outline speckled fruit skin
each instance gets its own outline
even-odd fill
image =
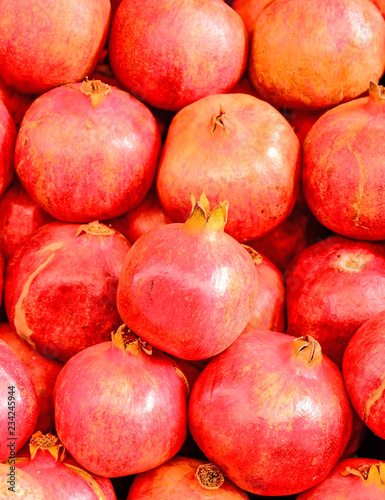
[[[129,92],[153,106],[176,111],[205,96],[217,93],[225,93],[231,89],[241,77],[245,70],[248,53],[248,38],[246,29],[242,20],[223,0],[186,0],[182,2],[178,0],[159,0],[155,3],[151,0],[123,0],[113,19],[109,41],[109,53],[111,66],[117,78]]]
[[[38,416],[38,408],[36,392],[32,379],[25,366],[17,357],[11,349],[4,341],[0,339],[0,390],[3,395],[0,402],[0,462],[4,462],[12,453],[11,444],[15,444],[12,451],[16,453],[27,442],[35,428]],[[16,440],[13,443],[12,438]],[[14,388],[12,391],[10,387]]]
[[[98,61],[99,56],[105,44],[110,20],[111,6],[109,0],[56,0],[50,3],[40,0],[23,0],[16,3],[12,0],[2,0],[0,7],[0,73],[6,84],[22,93],[41,94],[59,85],[81,80],[91,73]]]
[[[294,259],[285,274],[287,315],[287,333],[294,336],[310,334],[321,343],[323,352],[341,368],[343,355],[349,341],[356,331],[364,322],[384,309],[385,291],[385,250],[382,245],[367,242],[352,240],[339,236],[333,236],[306,249]]]
[[[2,304],[3,295],[4,285],[4,280],[5,264],[5,260],[3,255],[1,251],[0,252],[0,307]]]
[[[7,86],[4,81],[0,79],[0,99],[6,107],[15,123],[16,127],[19,127],[23,118],[25,113],[33,101],[35,97],[27,94],[23,94]]]
[[[250,35],[253,30],[257,17],[264,7],[269,4],[273,0],[234,0],[231,5],[234,10],[238,13],[244,22],[247,30]]]
[[[383,193],[383,187],[385,183],[385,174],[382,167],[385,159],[385,146],[382,140],[385,133],[385,89],[372,82],[370,86],[370,95],[338,106],[324,114],[313,126],[304,143],[303,168],[302,172],[304,193],[309,206],[319,221],[331,230],[348,237],[366,240],[385,240],[385,203]]]
[[[11,182],[14,175],[14,163],[13,159],[16,135],[16,127],[7,109],[0,99],[0,197]]]
[[[357,97],[368,89],[370,80],[375,74],[381,77],[385,67],[385,22],[377,8],[367,0],[326,0],[321,3],[317,0],[278,0],[268,4],[256,20],[251,42],[249,69],[249,75],[254,86],[261,95],[274,101],[276,105],[289,108],[297,108],[320,109],[330,107]]]
[[[16,333],[43,354],[66,361],[77,352],[91,345],[110,339],[111,332],[122,323],[116,307],[116,292],[119,273],[130,244],[121,234],[103,225],[100,233],[89,233],[91,224],[80,226],[76,224],[54,222],[41,227],[22,247],[9,262],[7,266],[5,288],[5,305],[10,324]]]
[[[143,352],[136,356],[115,347],[112,342],[106,342],[88,348],[75,356],[66,364],[58,378],[55,390],[55,415],[58,435],[65,447],[82,466],[93,473],[106,477],[116,477],[142,472],[157,466],[166,461],[176,454],[185,440],[187,424],[187,390],[182,378],[178,375],[170,358],[156,350],[150,356]]]
[[[118,310],[122,319],[135,333],[155,347],[181,358],[191,360],[211,357],[227,348],[239,335],[245,327],[255,304],[258,286],[258,278],[254,263],[245,249],[231,237],[222,231],[216,232],[209,230],[188,230],[183,224],[173,223],[149,232],[144,235],[135,243],[126,256],[119,279],[117,298]]]
[[[109,87],[110,92],[94,109],[90,96],[81,91],[81,83],[59,86],[36,99],[27,112],[22,123],[16,143],[15,158],[15,167],[20,180],[31,197],[40,207],[58,219],[71,222],[88,222],[119,216],[138,205],[143,199],[153,181],[161,145],[159,132],[154,118],[148,108],[124,91]]]
[[[198,467],[209,462],[181,456],[177,456],[157,468],[142,473],[136,476],[130,488],[127,498],[127,500],[156,500],[160,499],[177,500],[202,500],[206,499],[231,500],[247,500],[249,496],[226,478],[224,483],[217,489],[206,490],[200,485],[198,480],[195,475]]]
[[[247,491],[261,495],[287,495],[297,493],[314,486],[328,475],[345,448],[351,431],[352,412],[340,371],[327,357],[320,354],[320,359],[311,366],[300,356],[295,356],[293,338],[282,333],[252,330],[245,332],[224,352],[210,361],[195,383],[189,400],[189,428],[193,437],[208,459],[217,465],[230,480]]]
[[[15,466],[13,465],[0,464],[0,495],[4,498],[11,498],[14,500],[55,500],[55,498],[43,485],[30,475],[24,471],[17,469],[15,470]],[[9,489],[11,485],[8,481],[10,480],[10,475],[14,473],[15,472],[15,492],[11,493]]]
[[[267,103],[246,94],[211,95],[179,111],[171,123],[158,167],[157,188],[160,201],[171,217],[178,222],[185,221],[190,212],[188,197],[191,191],[197,196],[204,190],[212,206],[228,199],[230,209],[225,231],[239,241],[247,241],[259,237],[275,227],[289,215],[293,207],[299,184],[300,147],[298,139],[290,126],[280,113]]]
[[[385,363],[383,347],[385,338],[385,310],[365,322],[352,337],[346,349],[343,360],[343,372],[346,388],[354,408],[365,424],[378,436],[385,440],[384,416],[385,406],[384,390],[385,384]]]
[[[353,474],[342,476],[341,472],[345,471],[349,467],[352,469],[364,466],[377,465],[381,463],[385,463],[375,459],[359,458],[350,458],[339,462],[327,478],[318,485],[306,492],[301,493],[296,500],[383,500],[385,497],[385,488],[384,484],[374,484],[372,481],[364,482],[362,478]]]

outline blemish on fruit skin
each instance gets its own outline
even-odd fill
[[[378,400],[382,399],[385,391],[385,379],[384,379],[379,387],[373,391],[372,395],[368,398],[364,407],[362,418],[363,418],[364,422],[367,422],[370,416],[370,411],[373,406]]]

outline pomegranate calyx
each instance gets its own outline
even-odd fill
[[[187,229],[191,229],[195,230],[200,229],[208,229],[215,232],[223,231],[227,221],[228,209],[228,201],[225,201],[216,206],[210,213],[210,209],[208,200],[203,190],[197,202],[196,203],[194,195],[190,192],[190,198],[192,205],[192,210],[189,217],[183,226]]]
[[[103,492],[96,480],[90,474],[84,470],[71,464],[65,463],[64,464],[65,466],[77,474],[84,479],[93,490],[98,500],[107,500],[106,496]]]
[[[76,235],[77,236],[78,236],[84,232],[85,233],[90,235],[109,236],[114,234],[115,232],[112,228],[107,226],[103,224],[98,221],[93,221],[93,222],[86,224],[80,225],[77,230]]]
[[[385,486],[385,463],[379,463],[375,464],[363,465],[359,467],[354,468],[348,467],[339,474],[344,477],[350,475],[355,475],[361,477],[365,484],[369,485],[371,484],[379,486]]]
[[[38,450],[47,451],[54,457],[55,461],[59,460],[63,461],[65,454],[65,449],[59,439],[54,435],[50,433],[44,435],[41,431],[36,431],[32,436],[29,444],[31,459],[34,459]],[[59,453],[62,447],[61,454]]]
[[[131,331],[125,324],[122,324],[117,330],[116,332],[112,332],[112,342],[115,347],[121,350],[125,353],[129,352],[131,354],[135,356],[141,355],[143,350],[146,354],[151,355],[152,353],[152,346],[148,344]]]
[[[255,265],[259,265],[263,262],[263,258],[261,254],[260,254],[255,250],[251,247],[245,244],[241,244],[246,250],[250,255]]]
[[[197,470],[195,475],[198,480],[200,485],[205,489],[210,490],[215,490],[220,488],[224,482],[225,478],[223,474],[217,466],[211,463],[203,464],[198,466]]]
[[[96,109],[99,104],[105,99],[107,95],[111,93],[111,89],[108,84],[106,84],[99,80],[88,80],[88,77],[86,77],[86,80],[82,82],[80,89],[85,95],[90,96],[93,109]]]
[[[225,121],[227,118],[226,113],[221,110],[223,109],[220,109],[219,114],[214,113],[212,117],[212,133],[214,133],[217,128],[220,127],[224,130],[225,134],[228,135]]]
[[[292,341],[294,354],[294,358],[303,360],[310,366],[315,366],[319,364],[322,360],[322,353],[320,343],[313,338],[309,334],[295,339]]]

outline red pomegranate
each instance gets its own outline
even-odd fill
[[[171,123],[158,168],[157,187],[159,198],[163,206],[172,218],[179,222],[186,220],[190,211],[187,195],[191,192],[197,195],[203,190],[207,193],[211,204],[217,204],[224,199],[228,199],[231,209],[231,214],[225,231],[239,241],[248,241],[265,234],[287,218],[293,207],[299,184],[300,149],[298,139],[290,126],[280,113],[267,103],[246,94],[211,95],[179,111]]]
[[[126,500],[157,500],[161,499],[174,500],[202,500],[206,499],[231,500],[247,500],[248,496],[223,475],[219,468],[215,465],[204,461],[185,457],[179,456],[171,459],[167,462],[149,471],[136,475],[130,489]]]
[[[14,462],[10,464],[0,464],[0,496],[5,499],[10,498],[14,500],[57,500],[57,498],[38,481],[29,474],[15,467]]]
[[[110,19],[111,4],[109,0],[56,0],[50,3],[40,0],[22,0],[17,2],[17,9],[14,0],[2,0],[0,7],[0,73],[6,84],[22,93],[39,94],[59,85],[81,80],[91,72],[96,65],[106,40]]]
[[[310,334],[321,343],[323,352],[341,368],[342,358],[348,342],[356,331],[364,322],[384,309],[385,291],[385,249],[381,245],[367,242],[352,240],[339,236],[333,236],[306,249],[295,258],[285,274],[287,315],[287,334],[295,336]]]
[[[61,441],[75,459],[90,472],[106,477],[116,477],[142,472],[160,465],[175,455],[182,445],[186,436],[187,410],[187,390],[182,372],[167,356],[149,346],[123,328],[119,328],[113,336],[112,342],[101,343],[88,348],[71,358],[58,377],[55,389],[55,412],[57,432]]]
[[[53,220],[51,216],[39,207],[31,198],[20,183],[16,177],[11,184],[0,198],[0,249],[7,261],[25,241],[41,226]]]
[[[123,265],[118,284],[117,304],[120,315],[124,322],[142,338],[159,349],[181,358],[191,360],[208,358],[224,350],[235,340],[246,326],[256,301],[258,278],[255,266],[247,251],[230,236],[223,231],[227,217],[227,202],[215,207],[211,213],[207,199],[203,192],[197,204],[192,196],[193,211],[185,224],[174,223],[160,227],[145,234],[135,243],[128,253]]]
[[[58,219],[73,222],[90,222],[96,219],[101,220],[119,216],[138,205],[142,200],[153,182],[161,144],[159,132],[154,118],[148,108],[127,93],[97,81],[86,82],[61,86],[46,93],[35,100],[26,114],[16,140],[15,161],[16,171],[23,185],[34,201],[43,209]]]
[[[32,103],[35,97],[25,94],[23,94],[9,87],[0,78],[0,99],[6,107],[15,123],[17,129],[20,125],[25,113]]]
[[[268,4],[256,19],[251,43],[249,69],[249,75],[254,86],[261,95],[272,100],[276,105],[289,108],[320,109],[331,107],[359,96],[369,88],[369,81],[375,74],[381,77],[385,68],[385,22],[377,8],[367,0],[325,0],[321,2],[317,0],[277,0]]]
[[[356,411],[353,410],[353,414],[352,429],[349,441],[343,453],[340,458],[340,460],[350,458],[355,454],[363,442],[367,434],[368,429],[359,416]]]
[[[242,19],[222,0],[186,0],[182,2],[170,2],[166,0],[123,0],[112,21],[109,43],[109,55],[112,68],[117,78],[129,92],[153,106],[176,111],[205,96],[229,91],[241,77],[245,69],[248,53],[248,36]]]
[[[43,432],[50,432],[55,429],[53,395],[54,386],[58,375],[64,365],[54,359],[42,356],[26,342],[22,341],[20,337],[13,331],[8,323],[0,323],[0,339],[7,343],[27,369],[33,381],[37,395],[38,411],[39,413],[36,428]]]
[[[8,264],[7,268],[5,288],[5,304],[8,317],[13,330],[41,353],[65,361],[84,348],[109,339],[112,331],[120,325],[121,321],[116,306],[116,298],[118,278],[123,262],[130,245],[122,235],[111,228],[96,222],[84,225],[53,222],[42,227],[31,236]]]
[[[312,211],[320,222],[330,229],[345,236],[367,240],[385,240],[385,202],[383,198],[383,186],[385,182],[385,173],[381,170],[385,159],[385,149],[382,138],[385,133],[385,88],[371,82],[369,97],[364,97],[336,107],[324,114],[313,126],[304,143],[303,172],[303,187],[305,196]]]
[[[339,462],[328,477],[318,485],[310,490],[299,495],[296,500],[334,500],[338,499],[345,500],[379,500],[385,498],[385,463],[374,459],[358,458],[350,458]]]
[[[296,339],[282,333],[250,330],[244,332],[227,350],[210,361],[194,385],[189,402],[189,428],[193,437],[207,458],[218,466],[229,479],[245,490],[260,495],[286,495],[298,493],[317,484],[327,476],[345,449],[351,431],[352,421],[352,412],[340,371],[327,357],[322,355],[320,345],[309,336]]]
[[[385,364],[383,344],[385,340],[385,310],[365,322],[350,339],[343,358],[343,374],[346,388],[353,406],[365,424],[377,435],[382,439],[385,439],[384,419],[385,401],[384,389],[385,385]]]
[[[12,180],[14,173],[14,164],[13,159],[16,135],[16,127],[6,107],[0,99],[0,196],[1,196]]]
[[[370,0],[380,11],[383,16],[384,18],[385,16],[385,0]]]
[[[259,14],[265,6],[269,4],[273,0],[234,0],[232,3],[232,7],[240,16],[244,22],[248,32],[250,34],[252,33],[256,20]]]
[[[38,408],[36,392],[32,379],[26,368],[6,343],[0,339],[0,394],[4,395],[0,398],[0,463],[8,459],[14,460],[17,452],[27,442],[35,428],[38,415]]]
[[[2,305],[2,301],[4,285],[4,278],[5,264],[5,260],[1,251],[0,249],[0,306]]]
[[[282,113],[292,127],[298,138],[301,146],[302,147],[306,137],[312,127],[316,122],[320,118],[324,112],[323,110],[315,110],[281,109]]]

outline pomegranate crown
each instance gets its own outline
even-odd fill
[[[188,229],[207,229],[216,232],[223,231],[227,221],[228,207],[228,201],[222,202],[218,205],[210,212],[210,207],[209,202],[203,190],[197,202],[196,201],[194,195],[190,192],[190,199],[192,206],[192,210],[189,217],[184,225]]]

